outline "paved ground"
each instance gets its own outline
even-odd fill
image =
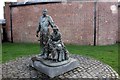
[[[109,66],[105,64],[101,63],[101,62],[91,58],[81,56],[77,55],[73,55],[70,57],[72,57],[79,60],[80,66],[77,68],[73,70],[58,76],[53,79],[55,79],[60,80],[64,78],[72,78],[70,79],[77,78],[100,78],[98,79],[103,78],[108,78],[114,80],[116,80],[118,78],[118,74]],[[31,78],[32,75],[36,74],[36,73],[36,71],[35,71],[28,67],[28,65],[30,61],[30,57],[22,57],[24,58],[20,58],[14,61],[11,61],[7,63],[3,64],[2,65],[2,74],[3,78]],[[38,74],[40,75],[37,77],[45,80],[49,78],[48,76],[39,72],[40,73],[37,73]]]

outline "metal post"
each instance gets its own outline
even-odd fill
[[[94,46],[96,46],[96,7],[97,1],[95,0],[94,5]]]
[[[12,7],[10,5],[10,21],[11,33],[11,43],[13,43],[13,36],[12,25]]]

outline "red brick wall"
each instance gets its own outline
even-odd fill
[[[11,31],[10,28],[11,30],[10,25],[10,7],[9,7],[11,3],[9,2],[5,2],[4,13],[4,17],[6,20],[6,29],[8,40],[9,41],[11,41]]]
[[[41,5],[43,4],[27,6],[16,7],[12,8],[13,10],[13,14],[12,12],[13,18],[12,16],[13,22],[13,41],[16,42],[36,42],[37,40],[36,36],[35,38],[36,27],[38,26],[38,20],[40,15],[41,17],[41,13],[43,8],[47,8],[48,10],[48,14],[52,17],[54,21],[58,26],[62,34],[62,38],[65,43],[85,44],[87,45],[89,44],[93,44],[93,10],[93,3],[82,3],[74,2],[76,3],[71,3],[63,4],[59,3],[53,4],[47,4]]]
[[[62,38],[65,43],[79,44],[84,45],[93,45],[94,39],[94,28],[93,23],[94,11],[93,13],[94,7],[94,3],[92,2],[68,2],[70,3],[62,4],[64,3],[46,4],[40,4],[34,5],[22,6],[12,7],[12,12],[13,34],[13,41],[16,42],[38,42],[36,36],[35,36],[39,18],[42,14],[41,13],[43,8],[47,8],[48,9],[48,13],[53,19],[56,25],[58,25],[59,28],[61,33],[62,33]],[[97,3],[97,44],[100,45],[112,44],[116,42],[117,32],[117,27],[118,29],[117,22],[117,14],[113,14],[111,13],[110,6],[116,3],[111,3],[105,2],[107,3]]]
[[[118,30],[118,14],[116,13],[112,13],[111,6],[113,5],[117,6],[117,4],[116,3],[108,2],[99,2],[97,5],[97,30],[98,28],[97,33],[97,44],[99,45],[103,44],[102,45],[112,44],[116,43],[118,35],[117,36]]]
[[[120,42],[120,5],[118,8],[118,42]]]

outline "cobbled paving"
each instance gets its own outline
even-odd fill
[[[78,55],[71,55],[71,57],[76,59],[78,60],[80,65],[79,66],[79,67],[75,69],[70,71],[58,76],[54,77],[54,79],[61,80],[65,78],[66,79],[71,79],[75,78],[73,79],[84,78],[93,78],[98,80],[100,79],[102,80],[102,78],[107,78],[107,80],[112,79],[110,80],[115,80],[119,78],[119,76],[110,66],[99,61],[92,58]],[[25,57],[19,58],[13,61],[9,61],[8,63],[2,64],[2,78],[32,78],[32,76],[37,74],[38,75],[37,78],[44,80],[48,79],[50,78],[46,75],[42,73],[38,72],[35,72],[37,71],[29,67],[30,60],[31,56],[28,57]]]

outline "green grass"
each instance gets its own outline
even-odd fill
[[[72,45],[68,44],[70,45],[66,45],[66,47],[70,53],[75,54],[83,55],[84,56],[88,56],[101,61],[101,62],[105,63],[109,65],[120,74],[120,72],[118,72],[118,67],[120,70],[120,65],[118,65],[118,45],[120,45],[120,44],[109,45],[105,46],[84,46],[76,45]],[[10,60],[13,60],[17,58],[22,56],[26,56],[35,54],[39,54],[40,50],[39,49],[39,44],[31,43],[3,43],[2,48],[3,52],[2,50],[2,63],[4,63]]]
[[[10,60],[13,60],[17,58],[18,57],[26,56],[30,55],[37,54],[41,51],[40,50],[39,44],[32,43],[34,44],[30,43],[3,43],[2,46],[2,63],[4,63]]]
[[[120,65],[118,65],[118,44],[114,44],[114,45],[100,46],[86,46],[72,45],[67,45],[67,49],[68,49],[70,53],[77,54],[85,56],[88,56],[101,61],[101,62],[105,63],[109,65],[120,74],[120,72],[118,72],[118,69],[120,69]]]
[[[0,42],[0,63],[2,63],[2,44]]]

